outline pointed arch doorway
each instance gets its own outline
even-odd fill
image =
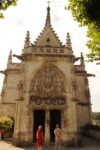
[[[54,130],[56,126],[56,124],[59,124],[59,127],[61,127],[61,110],[51,110],[50,113],[50,142],[54,142],[55,138],[54,134]]]

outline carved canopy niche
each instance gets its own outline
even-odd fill
[[[63,96],[64,92],[65,94],[65,89],[64,82],[65,84],[64,80],[65,82],[64,78],[65,80],[63,73],[53,64],[44,64],[40,70],[36,72],[35,76],[33,78],[31,85],[31,92],[35,95],[33,96],[49,97],[59,96]]]

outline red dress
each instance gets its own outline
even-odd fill
[[[43,137],[43,131],[40,129],[38,129],[36,135],[36,140],[37,138],[36,145],[38,146],[42,146],[43,144],[43,140],[44,142]]]

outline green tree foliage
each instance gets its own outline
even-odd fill
[[[8,132],[9,132],[10,130],[11,132],[14,124],[13,118],[12,120],[10,117],[4,116],[6,117],[0,117],[0,128],[6,129],[4,130]]]
[[[12,6],[16,6],[18,0],[0,0],[0,12],[1,10],[0,14],[0,18],[4,18],[3,12],[1,12],[5,10],[9,7]]]
[[[69,1],[69,5],[68,5],[67,9],[71,11],[74,18],[78,23],[79,21],[80,26],[87,26],[87,36],[89,40],[88,41],[86,45],[87,45],[89,49],[89,53],[87,55],[89,61],[93,62],[93,61],[97,63],[98,64],[100,64],[100,0],[67,0]]]
[[[95,120],[100,120],[100,112],[96,112],[92,113],[92,118]]]

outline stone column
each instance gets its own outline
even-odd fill
[[[15,132],[18,132],[19,128],[19,113],[20,107],[20,103],[19,100],[16,104],[16,113],[15,120],[16,118],[15,123],[16,126],[15,127]]]
[[[46,110],[45,119],[45,143],[48,144],[50,143],[50,111],[48,110]]]
[[[33,115],[33,109],[29,106],[27,106],[26,115],[27,113],[27,117],[26,120],[27,118],[26,124],[27,122],[26,128],[26,130],[27,134],[26,132],[28,142],[31,143],[33,143],[33,118],[34,120]]]
[[[15,100],[17,101],[16,104],[16,110],[15,123],[14,131],[13,138],[13,144],[17,144],[16,145],[19,143],[20,139],[20,133],[19,129],[20,119],[20,99]]]

